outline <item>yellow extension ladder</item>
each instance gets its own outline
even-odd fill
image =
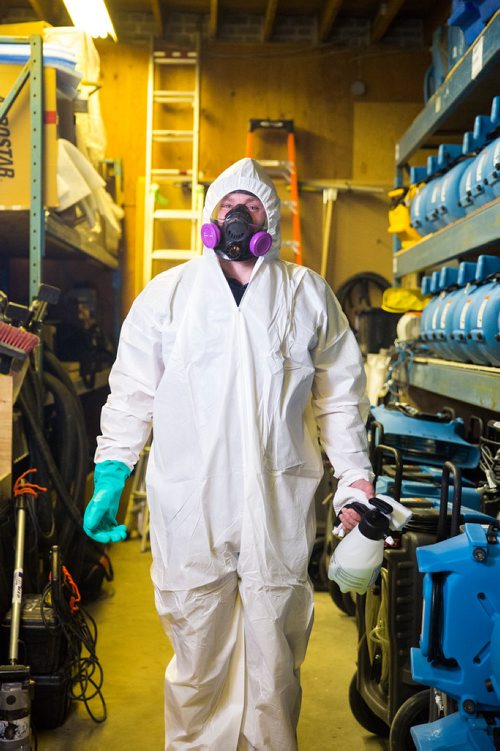
[[[140,551],[145,553],[149,548],[149,510],[147,501],[145,480],[150,449],[149,443],[142,451],[134,471],[131,490],[128,501],[124,523],[131,538],[138,536],[141,541]]]
[[[143,254],[143,285],[147,284],[155,274],[155,262],[161,261],[173,264],[188,260],[200,254],[202,250],[200,234],[203,190],[198,181],[199,169],[200,71],[198,38],[195,49],[184,50],[158,49],[152,48],[149,67],[147,105],[145,188]]]
[[[292,221],[292,238],[283,240],[282,245],[291,247],[294,255],[295,263],[303,264],[299,206],[299,195],[296,162],[296,151],[294,125],[293,120],[250,119],[247,136],[246,157],[254,157],[255,149],[255,130],[265,130],[287,134],[287,160],[266,160],[258,159],[259,163],[263,166],[276,183],[280,181],[289,186],[290,198],[281,199],[281,207],[290,209]]]

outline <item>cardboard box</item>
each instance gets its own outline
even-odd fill
[[[0,123],[0,209],[25,209],[30,207],[31,181],[30,171],[31,165],[30,140],[31,136],[29,78],[12,105],[7,117]],[[54,68],[44,67],[44,127],[43,132],[44,166],[43,170],[44,206],[53,208],[58,204],[57,181],[57,122],[56,99],[56,72]],[[0,64],[0,103],[4,100],[13,86],[22,68],[20,65]]]

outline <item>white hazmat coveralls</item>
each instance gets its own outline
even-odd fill
[[[117,356],[110,378],[111,393],[103,409],[96,461],[118,460],[133,468],[153,426],[153,440],[146,476],[156,606],[175,651],[165,675],[166,749],[238,751],[245,749],[292,751],[297,748],[296,733],[301,697],[299,670],[305,654],[313,617],[313,591],[308,576],[308,563],[315,536],[314,492],[324,471],[316,431],[342,485],[371,477],[364,424],[366,413],[364,372],[358,346],[337,301],[327,283],[310,269],[280,260],[279,200],[273,185],[256,162],[246,157],[230,167],[208,188],[203,220],[208,222],[219,201],[231,191],[248,190],[260,198],[266,210],[273,245],[269,253],[258,260],[238,308],[214,251],[205,247],[202,256],[157,275],[138,296],[123,324]]]

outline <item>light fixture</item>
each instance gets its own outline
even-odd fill
[[[62,0],[75,27],[90,34],[93,37],[97,37],[106,38],[108,35],[112,37],[114,41],[117,41],[116,33],[104,0],[68,0]]]

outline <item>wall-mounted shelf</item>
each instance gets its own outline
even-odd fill
[[[56,216],[49,214],[46,220],[46,248],[49,254],[58,250],[63,250],[71,252],[76,252],[93,259],[112,269],[117,269],[119,265],[119,259],[105,248],[98,237],[94,238],[87,232],[82,232],[77,224],[74,228],[58,220]]]
[[[490,246],[494,244],[500,244],[500,197],[491,203],[479,208],[470,214],[437,232],[427,236],[410,248],[396,252],[393,261],[393,273],[396,278],[459,258],[468,253],[477,252],[488,252]]]
[[[101,239],[88,233],[83,226],[76,225],[72,226],[64,223],[54,214],[46,212],[45,223],[45,258],[71,258],[92,259],[111,269],[117,269],[119,265],[119,258],[108,251],[104,246]],[[2,253],[6,255],[26,257],[29,239],[29,211],[21,211],[7,210],[0,212],[0,235],[3,239]]]
[[[441,131],[445,137],[450,132],[458,132],[472,128],[474,119],[477,114],[488,114],[483,110],[486,102],[491,107],[491,99],[498,94],[498,62],[500,58],[500,12],[499,10],[486,27],[458,62],[396,145],[395,156],[397,167],[402,167],[416,150],[424,144],[428,136]]]
[[[398,380],[409,385],[479,407],[494,411],[500,410],[500,369],[491,367],[458,363],[436,359],[415,358],[406,370],[402,367],[398,369],[397,376]]]

